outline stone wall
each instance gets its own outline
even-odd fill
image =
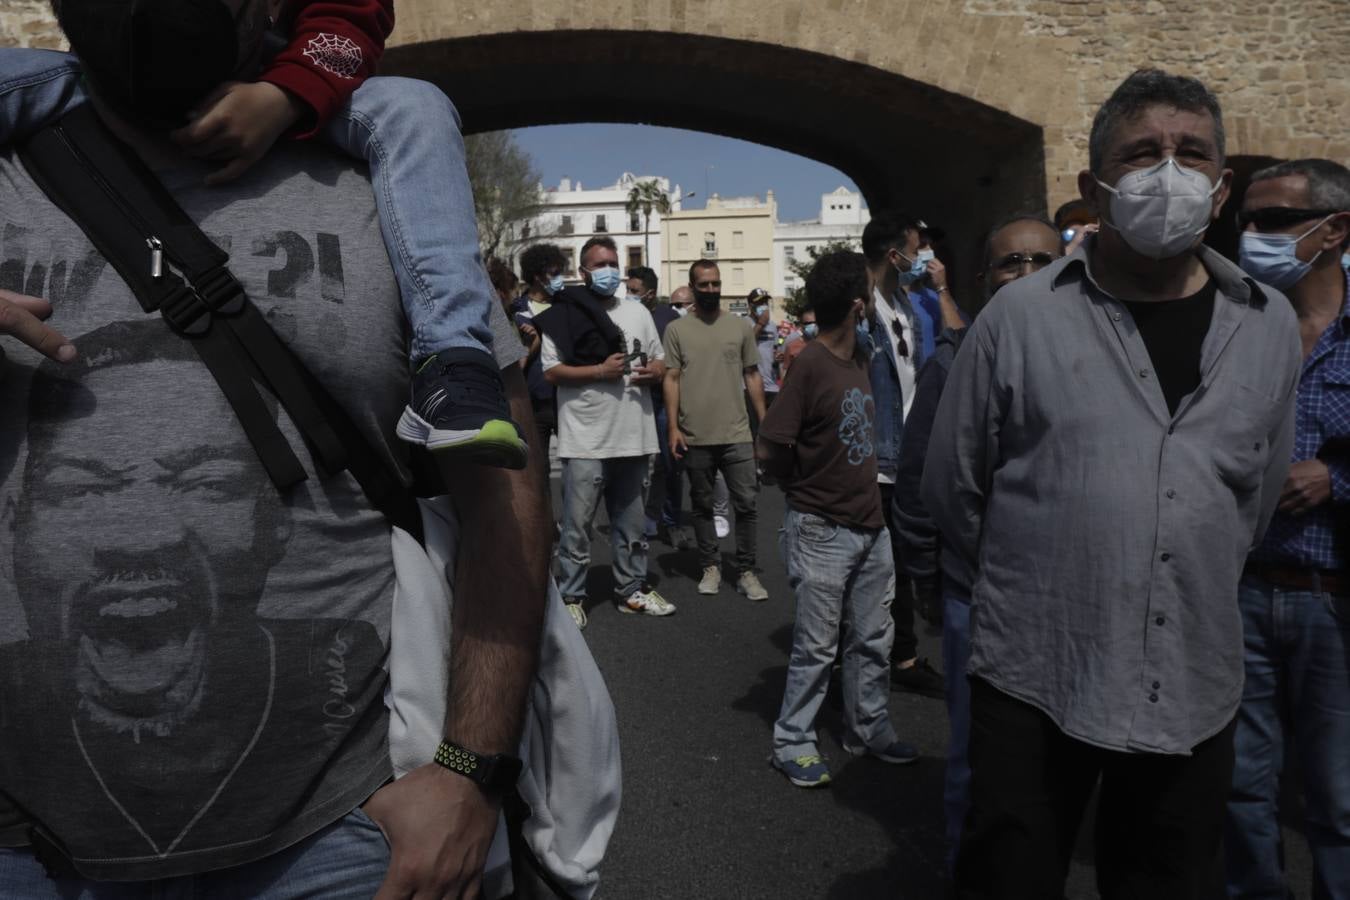
[[[1075,175],[1086,162],[1086,138],[1094,108],[1129,71],[1147,64],[1201,77],[1215,89],[1226,108],[1231,154],[1286,156],[1318,155],[1350,162],[1350,4],[1345,0],[904,0],[621,0],[600,6],[575,0],[497,0],[483,5],[454,0],[399,0],[394,46],[526,32],[547,33],[556,30],[650,31],[689,36],[707,35],[801,50],[871,66],[1017,117],[1042,129],[1045,185],[1049,208],[1076,194]],[[0,45],[59,46],[44,0],[0,0]],[[930,113],[917,112],[917,124],[939,133],[955,114],[947,103],[934,102]]]

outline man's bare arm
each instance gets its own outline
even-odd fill
[[[663,384],[663,392],[667,413],[667,433],[665,437],[675,458],[682,459],[688,449],[686,438],[679,428],[680,386],[681,369],[666,367]]]
[[[766,414],[766,401],[762,375],[757,367],[744,369],[744,383],[749,394],[752,406],[760,422],[762,422]]]
[[[518,754],[528,692],[536,671],[547,592],[552,526],[544,453],[533,450],[526,470],[516,471],[442,462],[442,471],[458,514],[460,527],[452,621],[451,662],[445,738],[480,754]],[[501,798],[487,795],[470,779],[431,763],[380,789],[364,807],[382,829],[391,846],[391,866],[375,900],[402,900],[416,896],[477,896],[487,853],[497,824]],[[528,436],[535,434],[532,411],[521,370],[513,365],[501,371],[514,418]]]

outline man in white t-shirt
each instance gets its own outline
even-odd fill
[[[645,505],[650,458],[658,452],[651,389],[665,377],[664,353],[652,315],[642,303],[621,303],[614,296],[620,281],[617,248],[609,237],[595,237],[584,244],[579,261],[591,307],[600,306],[621,334],[623,350],[594,363],[585,355],[592,343],[576,323],[586,321],[581,310],[558,310],[572,315],[571,321],[552,325],[547,317],[539,320],[543,331],[541,357],[545,378],[557,387],[558,434],[563,486],[563,513],[559,551],[561,591],[578,626],[585,627],[586,576],[589,569],[593,519],[603,498],[610,519],[616,601],[620,612],[667,616],[676,609],[647,584],[648,545],[645,536]]]

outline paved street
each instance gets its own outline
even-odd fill
[[[601,880],[601,900],[653,900],[657,898],[801,898],[899,898],[921,900],[942,898],[942,782],[947,731],[942,701],[893,693],[890,709],[900,737],[918,746],[924,756],[916,765],[896,767],[868,759],[852,761],[839,749],[841,718],[836,695],[830,696],[820,722],[822,747],[836,779],[830,788],[810,791],[794,788],[767,764],[771,726],[780,702],[791,635],[792,605],[775,539],[784,499],[775,487],[761,493],[759,540],[761,576],[772,598],[758,605],[736,594],[729,583],[716,598],[696,594],[696,556],[654,541],[651,570],[660,591],[680,609],[665,620],[619,614],[609,601],[613,586],[608,567],[607,527],[599,534],[590,579],[590,623],[586,635],[616,702],[623,745],[624,805]],[[1072,899],[1095,897],[1090,867],[1076,861],[1068,897]],[[1307,855],[1301,839],[1289,842],[1290,864],[1307,883]],[[940,668],[938,635],[921,634],[921,651]]]

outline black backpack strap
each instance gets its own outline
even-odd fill
[[[327,473],[346,468],[346,450],[321,413],[291,355],[251,302],[236,303],[236,298],[245,298],[245,291],[227,268],[229,256],[197,227],[158,180],[131,151],[107,130],[89,103],[72,110],[57,124],[57,135],[77,161],[84,163],[136,227],[158,242],[158,251],[177,267],[222,323],[235,334]]]
[[[421,515],[415,498],[340,406],[277,336],[227,268],[229,256],[205,236],[144,164],[104,127],[88,103],[36,134],[18,153],[37,184],[82,230],[129,286],[146,312],[159,312],[173,331],[191,342],[226,397],[275,486],[285,492],[308,477],[260,396],[256,382],[263,381],[279,399],[326,474],[349,470],[373,505],[394,525],[422,540]]]

